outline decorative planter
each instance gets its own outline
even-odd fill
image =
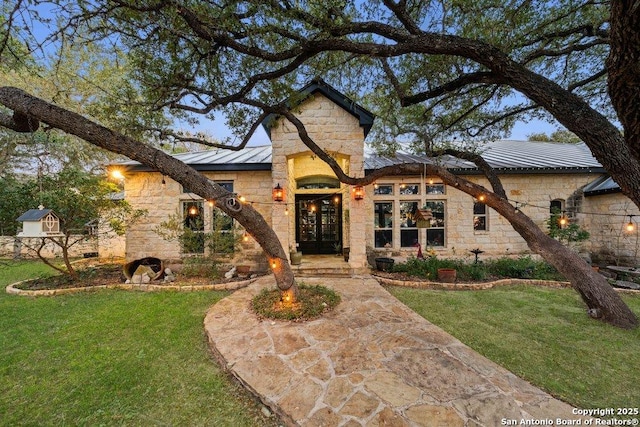
[[[344,261],[347,262],[349,261],[349,257],[350,249],[349,247],[345,247],[342,252],[343,252]]]
[[[290,260],[292,265],[300,265],[302,260],[302,252],[301,252],[295,251],[297,252],[290,252]]]
[[[455,269],[445,268],[440,268],[437,270],[438,280],[441,282],[449,283],[453,283],[455,282],[457,277],[457,273]]]
[[[390,271],[393,267],[395,261],[391,258],[381,257],[375,259],[376,264],[376,268],[378,271],[382,271],[386,272]]]

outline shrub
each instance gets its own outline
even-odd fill
[[[201,277],[205,278],[216,279],[220,277],[219,262],[215,259],[211,257],[199,256],[190,257],[184,258],[181,274],[187,277]]]
[[[406,274],[410,276],[434,280],[437,276],[437,269],[442,268],[453,268],[457,270],[457,276],[459,281],[480,281],[499,278],[515,278],[549,280],[565,280],[552,266],[543,261],[537,261],[528,256],[523,256],[515,259],[506,257],[488,260],[480,263],[468,263],[462,260],[446,259],[439,259],[435,257],[428,257],[424,259],[410,258],[404,263],[395,264],[392,271]]]

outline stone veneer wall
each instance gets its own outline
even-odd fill
[[[398,195],[398,188],[401,183],[421,183],[421,177],[398,177],[378,180],[379,184],[395,184],[393,196],[383,195],[374,195],[373,185],[367,186],[367,242],[372,248],[374,244],[374,224],[373,219],[374,201],[394,201],[394,224],[399,223],[400,212],[399,201],[420,201],[419,206],[426,200],[446,200],[445,246],[432,248],[442,257],[474,257],[469,251],[476,248],[486,251],[479,257],[496,257],[531,253],[525,241],[501,215],[488,207],[487,231],[475,231],[473,227],[473,197],[451,187],[446,187],[446,195],[425,195],[424,182],[421,186],[419,195]],[[551,200],[558,199],[566,200],[578,189],[595,179],[597,175],[587,174],[514,174],[500,176],[509,199],[521,202],[521,210],[531,217],[541,228],[546,229],[546,221],[549,217],[549,205]],[[417,248],[400,248],[400,227],[394,227],[394,247],[390,249],[377,248],[373,251],[380,255],[417,255]],[[486,179],[476,176],[467,176],[469,180],[489,188]],[[426,230],[419,228],[420,242],[425,249]],[[434,176],[434,182],[439,183],[438,178]]]
[[[150,256],[162,259],[178,259],[182,257],[180,245],[175,241],[166,241],[155,232],[156,227],[170,216],[180,212],[182,201],[202,200],[199,196],[189,193],[183,193],[181,185],[165,176],[166,185],[162,186],[162,175],[158,173],[142,172],[129,172],[125,181],[125,197],[134,209],[146,209],[149,214],[127,230],[126,249],[126,259],[131,260]],[[245,172],[204,172],[205,177],[215,181],[233,181],[234,191],[239,195],[244,195],[248,202],[254,202],[252,206],[263,215],[269,224],[271,220],[271,175],[269,171],[249,171]],[[256,270],[266,270],[267,265],[262,250],[251,237],[248,242],[241,242],[237,258],[250,265]],[[205,216],[205,229],[210,228],[213,208],[204,200]]]
[[[582,208],[585,226],[591,234],[589,248],[593,261],[597,263],[633,266],[640,266],[640,242],[638,226],[640,226],[640,211],[628,198],[621,193],[588,196],[583,199]],[[632,232],[626,232],[626,225],[629,221],[629,217],[625,215],[634,215],[633,221],[636,225],[636,229]]]
[[[311,151],[302,143],[294,126],[283,119],[279,119],[271,129],[271,137],[273,148],[272,184],[285,186],[287,200],[287,204],[273,205],[273,226],[283,245],[288,248],[294,245],[295,233],[295,192],[313,194],[314,190],[296,191],[295,178],[311,175],[334,175],[325,163],[313,156]],[[364,150],[364,131],[355,117],[322,95],[316,93],[296,108],[296,115],[304,124],[310,136],[317,144],[336,158],[345,171],[356,177],[364,176],[363,154]],[[366,257],[364,240],[366,223],[370,218],[365,202],[353,200],[349,186],[342,185],[343,199],[342,203],[343,219],[349,219],[343,222],[343,247],[350,247],[350,265],[355,268],[366,267]],[[291,214],[284,215],[287,206]],[[325,190],[316,192],[334,192]]]
[[[35,252],[30,250],[27,246],[35,246],[40,244],[40,238],[17,238],[13,236],[0,236],[0,257],[5,258],[13,258],[16,251],[15,245],[16,239],[21,240],[25,244],[19,245],[20,257],[31,258],[36,257]],[[70,248],[70,257],[82,257],[86,253],[93,253],[98,251],[98,241],[94,238],[88,238]],[[62,251],[59,246],[49,241],[45,246],[42,253],[46,258],[54,258],[62,256]],[[75,240],[76,237],[71,238]]]

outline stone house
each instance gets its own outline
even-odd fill
[[[465,193],[446,186],[435,176],[390,176],[364,188],[353,188],[338,181],[328,165],[319,159],[301,142],[294,126],[283,118],[271,117],[264,123],[272,143],[268,146],[250,147],[238,152],[223,149],[175,155],[181,160],[236,194],[260,212],[271,225],[285,248],[297,247],[306,256],[336,252],[349,247],[349,266],[356,271],[366,268],[368,255],[408,256],[417,254],[416,244],[432,249],[440,256],[468,257],[473,249],[481,249],[484,257],[524,254],[530,253],[526,243],[499,214]],[[637,232],[626,234],[613,246],[610,233],[622,230],[629,215],[639,215],[634,205],[619,193],[604,194],[612,200],[584,190],[609,177],[584,144],[564,144],[512,141],[496,141],[487,144],[483,156],[500,174],[509,199],[541,226],[545,228],[552,206],[564,211],[569,219],[591,230],[592,237],[581,250],[600,252],[611,259],[612,253],[634,254],[626,260],[636,262]],[[147,218],[129,229],[126,236],[126,260],[151,256],[165,259],[180,258],[191,252],[178,242],[161,239],[155,229],[172,214],[183,218],[184,225],[198,231],[209,230],[222,213],[178,183],[136,162],[126,162],[111,166],[121,168],[125,176],[125,197],[134,208],[149,210]],[[373,169],[396,162],[433,162],[429,158],[398,152],[395,157],[381,157],[368,150],[364,141],[373,123],[373,115],[324,82],[313,82],[302,89],[295,113],[304,124],[310,136],[352,176],[361,177]],[[242,240],[234,258],[259,270],[268,270],[260,247],[250,237]],[[489,185],[473,164],[451,158],[440,158],[452,172],[483,185]],[[432,215],[427,221],[416,221],[417,209],[430,208]],[[283,188],[283,201],[274,201],[273,188]],[[226,231],[237,228],[232,221],[226,221]]]

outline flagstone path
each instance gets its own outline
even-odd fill
[[[231,373],[290,426],[484,426],[519,425],[522,420],[552,421],[579,419],[568,405],[554,398],[480,355],[459,341],[416,314],[391,295],[371,276],[344,278],[305,278],[305,283],[326,285],[339,292],[343,300],[336,309],[317,320],[298,323],[257,319],[250,309],[250,299],[265,287],[274,287],[272,276],[266,276],[213,305],[206,317],[205,327],[213,352]]]

